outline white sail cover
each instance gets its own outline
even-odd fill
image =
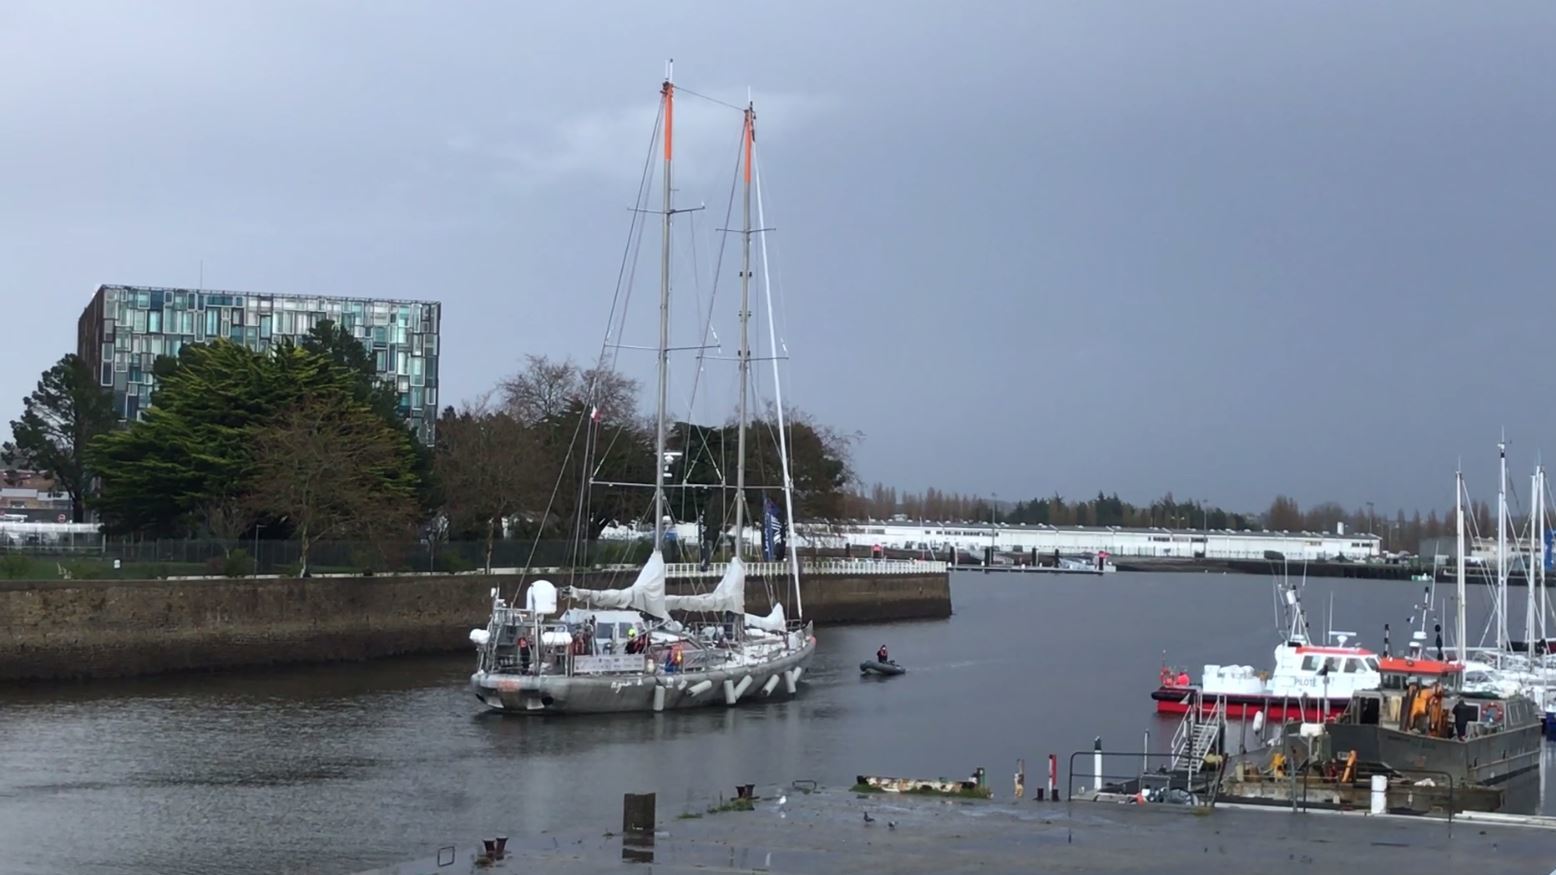
[[[742,561],[737,557],[731,560],[725,573],[716,588],[710,593],[689,595],[669,595],[665,597],[666,606],[671,610],[718,613],[727,611],[743,615],[745,606],[745,569]]]
[[[749,614],[745,616],[745,627],[780,633],[784,632],[786,628],[786,620],[782,604],[774,604],[772,611],[765,617]]]
[[[603,609],[637,610],[659,619],[668,619],[665,590],[666,568],[660,551],[656,550],[640,571],[639,575],[631,586],[623,589],[592,589],[569,587],[569,594],[587,606]]]

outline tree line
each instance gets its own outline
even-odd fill
[[[118,423],[109,392],[77,355],[67,355],[43,374],[0,452],[5,465],[46,471],[70,498],[77,523],[94,511],[107,533],[137,538],[202,537],[233,541],[260,535],[298,540],[305,574],[311,547],[323,540],[358,539],[385,551],[417,539],[484,539],[488,565],[496,539],[507,537],[589,539],[607,525],[649,519],[656,460],[653,424],[639,413],[636,383],[617,374],[536,356],[480,399],[441,411],[432,446],[424,446],[399,412],[394,387],[378,378],[364,346],[341,327],[324,321],[297,344],[285,339],[260,352],[223,339],[189,346],[156,362],[152,401],[136,422]],[[669,514],[677,520],[701,520],[714,532],[728,525],[735,501],[744,500],[755,521],[766,499],[782,487],[775,414],[769,410],[751,423],[748,437],[749,487],[743,498],[733,495],[734,426],[677,422],[668,433]],[[836,515],[851,477],[851,439],[786,410],[797,515]]]

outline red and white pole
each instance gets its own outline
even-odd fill
[[[1057,784],[1058,768],[1056,754],[1049,754],[1049,775],[1048,786],[1049,796],[1052,801],[1058,801]]]

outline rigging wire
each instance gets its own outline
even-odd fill
[[[664,106],[661,102],[649,143],[635,207],[631,213],[628,236],[613,296],[594,380],[598,380],[610,348],[611,324],[619,309],[625,325],[625,314],[630,297],[632,271],[628,270],[629,259],[633,265],[636,259],[630,255],[634,247],[632,229],[638,227],[640,240],[643,213],[637,209],[643,202],[652,177],[652,159],[659,137],[664,115]],[[568,470],[579,435],[585,423],[592,422],[592,404],[597,400],[593,397],[596,387],[592,381],[587,391],[587,400],[577,422],[545,509],[538,522],[523,571],[527,573],[533,566],[535,556]],[[585,505],[584,495],[580,495],[580,506]],[[570,571],[569,580],[573,579],[577,571]],[[583,466],[587,474],[588,463],[586,459]],[[518,597],[517,583],[513,598]]]

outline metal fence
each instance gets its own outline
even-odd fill
[[[240,540],[186,539],[141,540],[99,537],[90,542],[0,546],[0,577],[31,579],[153,578],[203,576],[293,575],[301,572],[301,543],[295,540],[252,538]],[[312,544],[309,553],[309,574],[469,573],[488,568],[485,541],[431,541],[329,541]],[[648,558],[652,545],[643,541],[598,540],[584,544],[562,540],[500,540],[493,543],[489,566],[494,573],[515,573],[524,569],[602,568],[615,570],[639,568]],[[802,570],[806,575],[896,575],[946,572],[945,562],[913,560],[838,559],[802,556]],[[696,563],[696,545],[672,545],[666,575],[672,578],[722,578],[727,562]],[[790,574],[788,562],[747,562],[747,573],[755,577],[781,577]]]

